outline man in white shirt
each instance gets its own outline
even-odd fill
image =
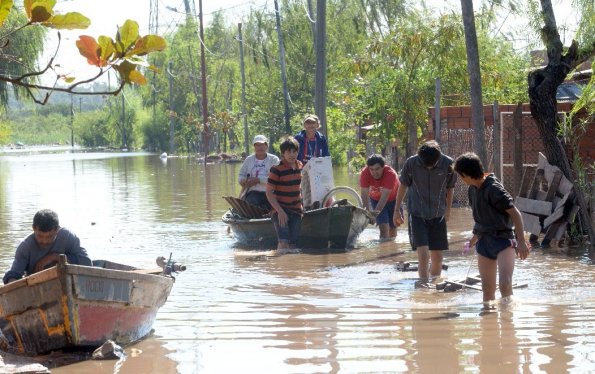
[[[255,153],[247,157],[244,161],[239,173],[239,183],[242,187],[242,192],[240,197],[249,203],[267,210],[271,209],[270,205],[266,197],[266,186],[269,172],[271,167],[279,164],[279,158],[272,154],[268,153],[268,139],[263,135],[258,135],[254,137],[253,142]]]

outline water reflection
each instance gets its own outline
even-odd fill
[[[29,233],[33,214],[38,208],[52,208],[59,212],[62,224],[76,232],[92,257],[152,267],[157,256],[173,254],[175,259],[186,264],[189,270],[179,275],[167,303],[160,311],[154,326],[158,337],[130,347],[142,350],[137,363],[131,358],[117,368],[115,362],[85,362],[60,368],[52,372],[113,372],[137,374],[146,372],[185,373],[256,372],[482,372],[595,372],[595,292],[591,262],[538,250],[526,261],[516,263],[515,283],[527,283],[529,287],[515,290],[517,303],[482,315],[481,293],[471,289],[448,294],[413,288],[416,273],[398,272],[394,266],[397,261],[415,261],[405,230],[399,230],[396,243],[378,243],[376,228],[366,228],[353,252],[317,255],[297,254],[271,258],[265,250],[256,253],[237,246],[220,219],[227,207],[222,195],[238,196],[237,164],[202,164],[191,158],[169,158],[165,163],[156,155],[134,154],[68,154],[0,156],[0,263],[3,272],[10,264],[18,241]],[[461,255],[462,245],[472,225],[470,209],[454,209],[449,226],[450,251],[445,254],[446,276],[455,280],[477,272],[476,258]],[[357,177],[335,168],[335,183],[356,187]]]

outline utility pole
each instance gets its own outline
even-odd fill
[[[318,0],[317,3],[316,26],[316,40],[315,44],[316,50],[316,65],[315,100],[315,108],[316,114],[319,118],[321,127],[320,132],[327,137],[326,108],[326,0]]]
[[[125,103],[124,92],[122,91],[120,95],[121,95],[121,102],[122,106],[121,121],[122,142],[122,149],[127,148],[126,130],[125,125],[126,127],[125,120]]]
[[[276,25],[278,37],[279,47],[279,52],[281,69],[282,83],[283,87],[284,105],[284,110],[285,130],[287,134],[291,134],[290,116],[289,103],[289,96],[287,84],[286,70],[285,59],[285,53],[283,39],[281,29],[281,24],[279,8],[278,4],[278,0],[274,0],[275,11],[276,15]]]
[[[208,108],[206,78],[206,67],[204,45],[203,16],[202,0],[199,0],[199,19],[200,25],[199,30],[199,34],[201,49],[201,69],[202,91],[203,124],[204,126],[203,133],[204,159],[204,163],[207,164],[207,158],[209,150],[209,138],[208,115]]]
[[[242,23],[238,23],[239,46],[240,50],[240,60],[241,82],[242,116],[244,128],[244,146],[246,155],[250,155],[249,142],[249,136],[247,119],[246,112],[246,106],[245,83],[244,55],[243,43],[242,28]]]
[[[174,114],[174,110],[173,87],[174,89],[173,82],[173,76],[172,72],[173,68],[173,61],[169,60],[168,67],[167,74],[168,72],[169,89],[169,109],[170,113],[169,118],[169,151],[170,155],[174,153],[174,120],[175,122]]]
[[[71,149],[74,150],[74,133],[73,129],[74,117],[73,100],[73,96],[71,93],[70,98],[71,100],[70,105],[70,112],[71,116],[70,120],[71,134]]]

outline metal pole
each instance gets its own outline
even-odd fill
[[[283,91],[284,101],[284,108],[285,130],[288,135],[291,134],[290,118],[289,101],[289,96],[287,84],[286,70],[285,59],[285,53],[282,34],[281,29],[281,23],[278,2],[278,0],[274,0],[275,11],[276,15],[276,24],[278,37],[279,47],[279,51],[281,70]]]
[[[199,0],[199,20],[200,24],[199,31],[200,40],[201,58],[202,99],[203,117],[203,122],[204,126],[203,133],[204,158],[204,162],[206,165],[209,149],[209,138],[208,115],[207,85],[206,78],[206,67],[204,45],[203,16],[202,0]]]
[[[241,82],[241,86],[242,112],[242,116],[244,128],[244,146],[246,155],[250,155],[249,142],[249,136],[247,119],[246,112],[246,105],[245,82],[244,55],[243,43],[242,28],[242,23],[238,23],[239,42],[240,52],[240,60]]]
[[[316,114],[319,118],[321,127],[320,132],[327,136],[326,105],[326,29],[326,0],[318,0],[317,3],[316,26],[316,42],[315,46],[316,50],[316,71],[315,94],[315,106]]]

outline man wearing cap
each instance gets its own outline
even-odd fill
[[[266,210],[272,209],[266,197],[266,187],[270,168],[279,164],[279,158],[272,154],[268,153],[268,139],[263,135],[255,135],[253,142],[255,153],[247,157],[243,163],[239,173],[239,183],[242,187],[242,192],[240,197],[251,204],[262,208]]]
[[[330,156],[326,137],[317,130],[320,128],[319,118],[315,115],[310,114],[306,116],[303,122],[304,129],[298,134],[293,137],[299,142],[298,160],[305,164],[312,158]]]

